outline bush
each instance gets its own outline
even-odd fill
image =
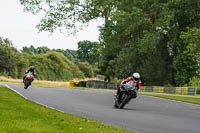
[[[197,88],[197,94],[200,94],[200,88]]]
[[[189,82],[189,86],[193,86],[197,88],[197,94],[200,94],[200,78],[196,77],[193,77]]]
[[[94,73],[93,68],[88,62],[80,62],[76,65],[78,65],[79,69],[83,72],[85,76],[90,78],[93,77],[94,77]]]
[[[54,52],[49,52],[45,54],[36,54],[29,57],[30,59],[30,65],[34,65],[36,70],[37,75],[36,77],[37,79],[46,80],[62,81],[66,80],[70,80],[76,78],[84,78],[84,75],[76,65],[72,62],[67,59],[62,53]]]

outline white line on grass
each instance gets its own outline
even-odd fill
[[[46,107],[60,112],[65,113],[67,113],[63,111],[52,107],[46,105],[36,101],[32,100],[29,101],[32,101],[38,104]],[[20,93],[6,84],[5,87],[6,87],[17,93],[19,95],[28,100],[30,100],[28,98],[24,96]]]

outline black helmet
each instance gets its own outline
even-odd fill
[[[31,66],[28,68],[34,70],[34,66]]]

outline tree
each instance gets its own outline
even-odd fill
[[[4,39],[3,37],[0,37],[0,45],[2,46],[9,47],[13,47],[13,45],[12,41],[11,41],[7,38]]]
[[[143,79],[146,83],[151,84],[163,84],[164,79],[170,82],[169,76],[165,77],[161,75],[168,75],[169,71],[170,70],[166,71],[172,63],[168,62],[170,61],[168,46],[167,41],[167,33],[165,30],[169,24],[171,18],[170,13],[165,2],[161,2],[157,1],[156,2],[142,1],[131,1],[127,0],[120,3],[117,8],[118,10],[112,14],[109,24],[108,28],[104,29],[102,36],[103,40],[105,40],[105,47],[103,50],[102,57],[103,55],[101,66],[105,70],[103,70],[107,77],[112,76],[111,78],[116,76],[119,78],[123,78],[131,75],[135,71],[141,73]],[[157,66],[164,66],[165,69],[159,70]],[[157,19],[154,18],[157,17]]]
[[[61,53],[59,52],[51,51],[46,47],[41,47],[35,48],[31,45],[30,48],[26,47],[24,47],[21,54],[16,48],[14,48],[11,41],[7,39],[0,38],[0,75],[7,76],[14,78],[22,78],[26,70],[30,65],[34,65],[37,73],[37,79],[48,80],[70,80],[76,78],[84,78],[84,73],[80,70],[78,66],[71,61]]]
[[[41,54],[46,53],[50,51],[51,51],[48,47],[44,46],[35,48],[32,44],[30,47],[28,47],[24,46],[21,51],[22,53],[35,54]]]
[[[48,47],[44,46],[42,47],[37,47],[36,49],[36,53],[39,54],[46,53],[50,51],[50,49]]]
[[[182,85],[188,82],[190,77],[194,75],[195,67],[198,63],[195,61],[191,61],[191,56],[184,56],[186,45],[181,38],[181,32],[186,31],[187,27],[199,27],[200,14],[198,14],[200,2],[196,0],[192,2],[186,1],[178,0],[162,1],[158,0],[152,1],[144,1],[138,0],[134,1],[127,0],[119,2],[116,12],[112,13],[110,18],[108,27],[105,27],[101,32],[101,37],[104,42],[105,47],[102,54],[103,55],[102,66],[103,73],[105,73],[109,76],[118,76],[119,78],[123,76],[129,76],[132,71],[138,71],[141,73],[142,77],[147,84],[161,85],[165,84],[178,85]],[[195,63],[192,68],[190,68],[192,63]],[[180,78],[185,79],[179,82]],[[186,73],[185,71],[192,71]],[[181,71],[185,67],[184,71]]]
[[[37,52],[36,48],[32,45],[29,47],[24,46],[21,51],[22,53],[26,53],[31,54],[37,53]]]
[[[18,74],[19,73],[17,72],[21,70],[18,70],[18,64],[20,64],[19,60],[16,59],[20,59],[20,54],[17,50],[17,49],[14,48],[12,42],[6,38],[7,39],[3,39],[1,36],[0,38],[0,58],[1,56],[0,61],[0,74],[2,74],[6,76],[10,76],[14,78],[17,78]]]
[[[197,45],[198,39],[191,39],[194,33],[196,38],[198,31],[194,29],[200,27],[200,1],[198,0],[189,1],[185,0],[130,0],[109,0],[105,1],[99,0],[92,0],[80,1],[76,0],[50,1],[20,0],[25,7],[26,10],[35,13],[43,10],[46,14],[45,18],[41,22],[38,26],[39,30],[49,31],[53,32],[57,29],[62,29],[62,28],[73,31],[77,31],[77,27],[85,25],[92,20],[100,18],[103,18],[105,23],[100,27],[100,43],[102,47],[99,66],[101,70],[101,73],[106,75],[109,80],[115,77],[122,78],[129,75],[134,71],[140,72],[146,84],[154,85],[163,85],[167,84],[172,85],[182,85],[188,82],[190,78],[196,75],[199,62],[199,54],[196,56],[190,52],[198,49]],[[195,31],[195,33],[187,29],[189,28]],[[84,56],[85,59],[88,56]]]
[[[173,67],[175,72],[174,76],[176,84],[177,85],[183,85],[188,83],[191,78],[192,77],[196,75],[196,67],[198,63],[196,59],[197,56],[194,56],[191,51],[188,47],[192,47],[196,45],[194,45],[189,45],[191,41],[195,44],[194,41],[197,41],[199,39],[191,39],[193,33],[197,32],[196,28],[200,26],[200,16],[198,12],[200,11],[200,1],[196,0],[195,0],[191,2],[181,0],[183,1],[173,1],[169,2],[169,7],[174,13],[174,18],[172,22],[172,29],[171,36],[169,42],[172,46],[174,55],[173,62]],[[188,28],[195,30],[192,33],[192,30],[188,30]],[[196,37],[198,38],[195,34]]]
[[[179,55],[175,58],[174,63],[174,67],[176,68],[177,72],[175,79],[176,79],[177,85],[182,85],[186,84],[194,77],[200,77],[200,65],[199,67],[200,61],[200,52],[199,54],[200,46],[200,29],[198,28],[187,28],[187,31],[181,33],[180,37],[183,42],[183,46],[184,46],[182,51],[180,51]]]
[[[80,41],[79,43],[78,41],[78,49],[77,51],[78,59],[83,62],[86,61],[90,63],[90,64],[94,64],[99,61],[100,53],[100,44],[97,42],[84,41]]]
[[[80,70],[84,73],[85,77],[89,77],[90,78],[94,77],[94,73],[93,68],[88,62],[80,62],[77,64]]]
[[[35,66],[35,67],[37,74],[37,79],[46,80],[63,81],[70,80],[76,78],[84,78],[84,76],[83,72],[81,72],[77,65],[76,65],[65,57],[62,53],[52,51],[45,54],[36,54],[27,56],[25,57],[30,59],[30,64]]]
[[[56,49],[52,50],[55,51],[63,53],[64,57],[65,56],[70,60],[76,63],[78,62],[78,55],[76,50],[72,50],[68,49],[65,50],[61,49]]]
[[[114,8],[113,5],[115,2],[115,0],[109,0],[105,1],[93,0],[82,1],[78,0],[64,0],[60,1],[60,0],[56,1],[50,0],[46,1],[40,0],[34,1],[36,0],[20,0],[20,3],[24,6],[24,10],[27,11],[31,12],[34,14],[38,14],[36,13],[42,12],[46,15],[45,16],[40,22],[40,24],[36,25],[40,32],[41,31],[46,31],[53,32],[58,29],[63,30],[61,29],[66,29],[68,34],[72,33],[71,34],[75,33],[80,29],[87,25],[89,21],[96,19],[100,17],[105,19],[105,21],[107,21],[112,8]]]

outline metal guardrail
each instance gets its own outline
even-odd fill
[[[89,80],[90,81],[86,81],[86,87],[91,88],[96,88],[111,89],[117,89],[118,87],[118,85],[114,83],[111,83],[103,81]]]
[[[196,95],[197,93],[197,88],[193,87],[168,87],[152,86],[143,86],[141,90],[144,92],[149,92],[164,93],[174,94],[187,95]]]
[[[170,87],[154,86],[142,86],[141,91],[146,92],[164,93],[174,94],[185,95],[196,95],[197,93],[197,88],[193,87]],[[88,81],[80,81],[78,84],[78,86],[82,87],[93,88],[112,89],[116,89],[120,86],[119,85],[115,83],[111,83],[103,81],[94,80],[90,80]]]

